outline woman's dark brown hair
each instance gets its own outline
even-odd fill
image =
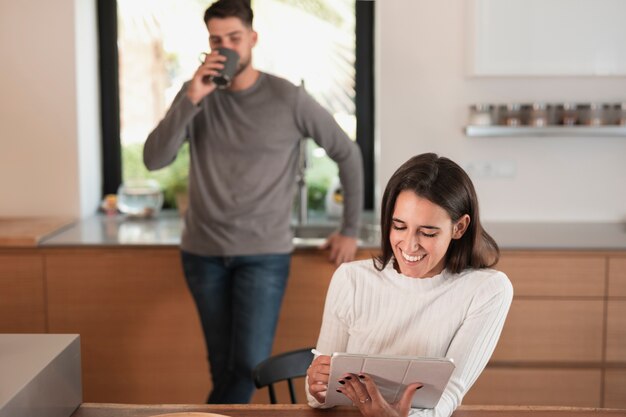
[[[206,10],[204,16],[204,21],[206,25],[211,18],[219,18],[221,19],[231,17],[238,17],[246,27],[251,28],[253,21],[253,12],[250,6],[250,0],[218,0],[211,4]]]
[[[464,214],[468,214],[470,218],[469,226],[461,238],[452,240],[446,253],[445,268],[452,273],[458,273],[467,268],[486,268],[495,265],[499,259],[500,252],[496,242],[482,227],[480,222],[477,196],[471,180],[464,170],[450,159],[431,153],[425,153],[411,158],[398,169],[391,177],[383,195],[381,210],[381,255],[375,258],[374,265],[379,270],[383,270],[393,257],[393,252],[389,238],[395,204],[398,196],[402,191],[409,190],[443,208],[454,222],[458,221]]]

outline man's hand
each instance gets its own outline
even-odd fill
[[[199,66],[188,86],[187,92],[187,96],[192,103],[196,105],[207,95],[215,90],[216,86],[213,82],[207,80],[211,77],[219,74],[218,70],[222,69],[227,58],[219,53],[215,50],[209,54],[206,54],[204,63]]]
[[[319,249],[330,249],[330,253],[329,260],[338,266],[342,263],[354,260],[357,249],[357,239],[352,237],[344,236],[337,232],[335,232],[329,236],[324,244]]]

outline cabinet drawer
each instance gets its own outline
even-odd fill
[[[604,407],[609,408],[626,408],[626,369],[608,369],[605,374],[605,384]]]
[[[626,362],[626,300],[608,300],[607,317],[607,346],[606,361],[617,361]]]
[[[605,295],[606,262],[604,257],[586,255],[581,253],[546,255],[548,254],[517,254],[504,252],[496,268],[506,273],[512,282],[516,296],[594,296],[601,297]]]
[[[46,331],[44,283],[43,258],[40,254],[11,254],[7,255],[0,255],[0,333],[41,333]]]
[[[487,368],[478,379],[463,400],[464,405],[474,404],[497,405],[543,405],[560,406],[599,407],[601,399],[601,369],[524,369],[502,368]]]
[[[499,342],[492,360],[525,362],[530,361],[563,362],[582,362],[602,360],[603,319],[603,300],[524,300],[514,299]]]
[[[626,296],[626,257],[613,257],[609,259],[609,285],[608,296]]]

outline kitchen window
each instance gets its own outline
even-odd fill
[[[155,178],[164,187],[167,201],[173,205],[175,188],[185,181],[188,163],[187,149],[183,147],[173,165],[155,172],[148,172],[142,164],[142,150],[146,137],[164,115],[183,82],[190,78],[197,67],[200,52],[208,50],[207,32],[202,18],[204,11],[214,0],[120,0],[116,2],[98,0],[101,63],[104,194],[114,193],[124,180],[139,178]],[[373,13],[374,1],[355,0],[251,0],[255,15],[254,26],[259,33],[259,41],[253,52],[255,68],[286,78],[295,84],[304,83],[308,92],[327,108],[347,134],[360,145],[363,154],[365,171],[365,209],[373,209]],[[322,209],[325,194],[337,172],[336,165],[312,141],[308,141],[307,150],[308,167],[306,175],[310,210]]]

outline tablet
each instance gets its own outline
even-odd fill
[[[331,357],[329,384],[325,404],[330,405],[352,405],[351,400],[343,394],[336,391],[341,385],[337,381],[346,373],[367,373],[372,377],[384,397],[390,404],[399,400],[407,385],[414,382],[420,382],[424,384],[422,388],[415,391],[412,402],[412,408],[435,408],[454,370],[455,365],[452,359],[423,357],[334,353]]]

